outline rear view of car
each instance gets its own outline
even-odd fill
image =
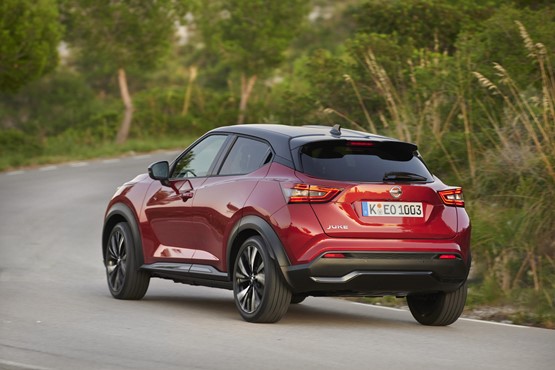
[[[415,319],[423,325],[448,325],[456,321],[463,311],[467,290],[466,281],[470,266],[470,221],[465,211],[462,189],[445,185],[429,171],[414,144],[358,131],[320,126],[238,125],[212,130],[192,144],[172,163],[158,162],[149,166],[149,175],[142,175],[120,188],[107,207],[103,237],[103,252],[110,291],[118,299],[140,299],[146,292],[150,277],[165,278],[184,283],[231,289],[238,311],[247,322],[276,322],[284,316],[290,304],[300,304],[307,296],[404,296]]]
[[[309,203],[327,238],[318,242],[299,258],[305,265],[291,269],[289,277],[312,295],[360,295],[373,296],[392,295],[406,297],[412,313],[420,323],[430,325],[449,325],[462,314],[466,297],[466,280],[470,263],[469,241],[470,227],[461,189],[447,186],[431,174],[413,144],[379,138],[372,140],[346,139],[340,140],[309,140],[297,148],[300,167],[296,174],[301,182],[288,191],[291,213],[295,204]]]

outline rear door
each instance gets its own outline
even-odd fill
[[[238,136],[222,164],[217,174],[207,179],[200,187],[196,188],[191,213],[192,217],[196,220],[195,233],[199,241],[197,248],[202,249],[203,253],[197,252],[197,256],[203,255],[208,261],[203,263],[211,263],[223,272],[226,268],[225,258],[227,241],[230,231],[242,214],[244,205],[260,179],[266,175],[269,168],[268,164],[273,154],[269,144],[263,141],[251,138]]]
[[[333,237],[387,239],[448,239],[455,235],[457,227],[456,209],[444,205],[437,191],[446,187],[432,176],[419,156],[414,145],[400,142],[384,142],[333,140],[306,144],[300,151],[303,173],[298,173],[298,177],[307,184],[336,188],[341,190],[340,194],[329,202],[323,203],[310,203],[326,234]]]

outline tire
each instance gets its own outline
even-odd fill
[[[256,323],[273,323],[279,321],[287,311],[291,300],[291,291],[284,282],[277,264],[268,254],[266,245],[261,237],[253,236],[245,241],[240,248],[234,264],[233,275],[233,290],[235,303],[240,314],[245,321]]]
[[[291,298],[291,304],[299,304],[303,302],[307,297],[306,295],[300,294],[293,294]]]
[[[467,286],[466,281],[462,286],[453,292],[443,293],[439,293],[424,295],[411,295],[407,296],[407,302],[410,310],[414,318],[422,325],[435,326],[446,326],[452,324],[459,318],[463,311],[465,305],[467,293]]]
[[[128,300],[138,300],[144,297],[149,285],[150,277],[148,273],[140,270],[140,265],[136,259],[135,247],[132,234],[128,224],[125,222],[120,222],[114,226],[110,233],[105,253],[105,263],[108,285],[110,292],[114,298]]]

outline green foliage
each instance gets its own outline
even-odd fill
[[[481,24],[478,31],[461,33],[457,42],[457,46],[461,52],[469,56],[472,64],[470,68],[474,69],[478,66],[491,66],[494,62],[502,65],[514,78],[519,85],[524,88],[529,84],[541,85],[541,80],[536,78],[536,66],[528,60],[527,56],[530,52],[522,46],[522,37],[514,22],[518,21],[524,24],[531,38],[535,40],[540,40],[545,45],[551,59],[555,58],[555,39],[553,29],[555,22],[555,8],[546,8],[539,10],[520,9],[504,6],[491,17]],[[487,73],[488,77],[494,77],[493,73]]]
[[[220,93],[207,89],[195,89],[190,111],[185,116],[182,112],[185,92],[184,88],[154,88],[140,92],[136,97],[136,104],[137,112],[135,118],[135,125],[130,135],[136,138],[161,137],[182,134],[192,135],[199,134],[216,127],[233,122],[237,114],[236,107],[236,102],[228,93]]]
[[[283,0],[279,1],[251,0],[229,0],[225,1],[217,1],[203,2],[203,15],[210,17],[202,22],[200,26],[206,39],[211,39],[211,45],[236,69],[248,75],[256,75],[277,67],[284,60],[284,52],[289,45],[303,23],[308,11],[308,3],[304,0]]]
[[[0,92],[15,92],[27,83],[40,77],[52,70],[58,64],[58,54],[57,49],[62,32],[62,27],[58,20],[58,13],[55,0],[3,0],[0,4]]]
[[[24,132],[14,129],[9,129],[0,131],[0,157],[9,155],[12,153],[19,153],[26,156],[35,156],[41,154],[42,146],[37,137],[25,134]]]
[[[332,0],[314,0],[310,2],[312,7],[308,16],[309,20],[307,24],[293,41],[292,48],[292,55],[295,59],[300,56],[318,49],[325,49],[332,50],[340,47],[347,39],[353,35],[356,29],[356,25],[352,20],[363,0],[344,0],[340,1]]]
[[[0,111],[5,112],[0,117],[0,122],[5,126],[12,125],[29,133],[44,136],[56,135],[71,127],[78,129],[90,126],[89,120],[106,106],[96,99],[92,89],[87,85],[82,76],[64,69],[60,69],[40,80],[32,82],[16,94],[0,94]]]
[[[417,48],[426,48],[432,50],[454,52],[454,46],[459,33],[463,27],[472,27],[472,24],[488,17],[493,12],[477,2],[468,1],[462,6],[458,3],[454,4],[444,0],[414,0],[410,1],[394,0],[371,0],[361,6],[356,15],[357,26],[360,33],[372,33],[392,35],[396,35],[402,43],[412,44]]]
[[[345,75],[351,71],[355,61],[347,55],[334,56],[331,52],[321,49],[313,52],[307,62],[307,68],[304,76],[309,82],[311,93],[315,100],[324,108],[332,106],[337,110],[341,112],[354,112],[359,111],[353,109],[356,99],[355,95],[351,87],[345,81]]]
[[[149,69],[157,65],[161,59],[168,51],[173,37],[175,16],[172,0],[159,0],[152,2],[146,2],[139,0],[65,0],[63,9],[68,26],[67,40],[80,54],[78,61],[82,62],[82,69],[88,74],[100,76],[112,73],[119,68],[136,69]]]

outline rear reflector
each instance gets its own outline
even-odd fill
[[[439,255],[438,259],[457,259],[457,256],[452,254],[442,254],[444,255]]]
[[[283,188],[284,193],[289,203],[322,203],[327,202],[335,197],[342,189],[322,187],[317,185],[299,184],[294,184],[292,188]]]
[[[450,206],[464,207],[464,200],[462,188],[454,188],[456,189],[443,190],[438,192],[444,204]]]
[[[341,253],[327,253],[322,257],[325,258],[345,258],[345,255]]]

